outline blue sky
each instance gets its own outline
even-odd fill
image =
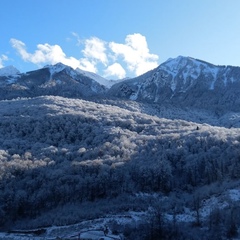
[[[180,55],[189,56],[207,61],[217,65],[229,65],[240,66],[240,0],[107,0],[0,0],[0,67],[13,65],[22,72],[39,68],[49,64],[61,62],[74,68],[79,67],[85,70],[91,71],[105,77],[114,79],[139,75],[157,66],[168,59],[176,57]]]

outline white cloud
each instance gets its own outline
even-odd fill
[[[3,68],[4,67],[3,63],[4,61],[8,61],[8,57],[6,55],[2,54],[0,57],[0,68]]]
[[[96,37],[92,37],[92,38],[85,40],[84,43],[85,47],[83,51],[82,49],[82,52],[86,58],[92,59],[96,61],[96,60],[102,63],[106,66],[106,65],[108,62],[107,56],[105,52],[106,51],[105,42]]]
[[[94,63],[85,58],[79,59],[77,59],[73,57],[67,57],[60,46],[58,45],[51,45],[47,43],[45,44],[38,44],[37,46],[37,50],[33,53],[28,53],[26,49],[26,45],[21,41],[16,39],[11,39],[10,41],[13,47],[15,48],[25,62],[26,61],[31,62],[35,64],[44,64],[48,63],[51,64],[55,64],[59,62],[61,62],[66,65],[70,66],[75,69],[76,68],[80,68],[84,70],[95,72],[97,71],[97,70]]]
[[[79,60],[79,67],[77,67],[83,70],[96,73],[97,71],[97,69],[94,62],[89,61],[87,58],[83,58]]]
[[[73,32],[72,34],[77,40],[77,46],[83,49],[79,50],[80,58],[76,58],[72,56],[67,56],[59,45],[51,45],[47,43],[43,44],[38,44],[35,51],[32,53],[28,52],[25,43],[19,40],[12,38],[10,41],[13,48],[15,48],[23,60],[36,64],[40,67],[47,64],[55,64],[60,62],[73,68],[80,68],[80,69],[96,73],[97,73],[100,68],[100,74],[103,73],[107,77],[115,76],[116,77],[123,78],[127,75],[139,75],[148,71],[158,66],[158,55],[150,53],[145,36],[138,33],[125,36],[125,43],[120,43],[112,42],[108,43],[96,37],[92,37],[88,39],[81,39],[78,34]],[[0,66],[2,66],[3,59],[0,55]],[[126,69],[122,68],[126,65]]]
[[[106,70],[104,70],[104,77],[114,77],[114,76],[120,79],[125,78],[126,76],[126,72],[123,68],[119,63],[115,63],[113,64],[109,66],[108,66]]]
[[[13,39],[10,39],[10,43],[11,43],[13,48],[15,48],[23,59],[24,60],[26,61],[29,57],[29,55],[26,50],[26,46],[25,45],[22,41],[15,39],[11,38]]]
[[[79,46],[84,45],[84,49],[81,51],[83,54],[85,58],[90,59],[94,62],[96,63],[99,62],[105,65],[106,66],[108,62],[108,57],[106,51],[106,42],[96,37],[92,37],[88,39],[81,39],[77,33],[73,32],[72,31],[72,35],[77,39],[77,46]]]
[[[128,35],[125,39],[125,44],[121,44],[113,42],[109,43],[109,45],[110,49],[114,52],[117,57],[123,57],[123,59],[126,63],[129,70],[134,72],[137,75],[139,75],[158,66],[158,56],[154,54],[149,54],[149,50],[145,36],[142,35],[138,33],[136,34]]]
[[[77,39],[77,46],[79,46],[84,43],[83,41],[76,32],[72,32],[71,34]]]

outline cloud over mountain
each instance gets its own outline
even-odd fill
[[[8,60],[8,57],[6,55],[2,54],[0,57],[0,68],[4,67],[3,64],[3,62]]]
[[[54,64],[61,62],[71,67],[93,72],[98,73],[110,78],[123,78],[127,75],[137,76],[158,66],[158,56],[155,54],[151,54],[147,42],[146,37],[138,33],[127,35],[125,39],[125,43],[107,42],[96,37],[92,37],[82,40],[76,33],[72,33],[73,36],[77,38],[78,43],[77,46],[83,48],[80,52],[79,58],[72,56],[68,56],[58,44],[52,45],[46,43],[37,45],[37,49],[32,53],[28,52],[27,49],[26,44],[20,40],[12,38],[10,42],[12,46],[18,53],[23,60],[41,66],[48,64]],[[0,58],[0,67],[2,62],[3,58]]]
[[[91,37],[93,38],[87,39],[85,40],[84,45],[85,43],[85,47],[82,51],[83,54],[86,58],[91,59],[94,61],[98,61],[104,64],[105,66],[108,62],[108,58],[106,52],[106,45],[104,41],[96,37]]]
[[[27,50],[25,43],[19,40],[12,38],[10,41],[12,45],[13,49],[14,47],[20,55],[23,60],[26,61],[39,65],[51,63],[49,64],[55,64],[61,61],[64,65],[65,64],[74,68],[78,67],[84,69],[82,70],[88,69],[89,71],[89,69],[94,72],[95,68],[90,64],[86,61],[82,61],[77,59],[73,57],[67,57],[60,46],[58,45],[51,45],[47,43],[43,44],[38,44],[37,47],[37,51],[36,49],[34,53],[29,53]]]
[[[124,78],[126,76],[126,72],[122,66],[118,63],[113,63],[112,65],[108,66],[106,70],[104,70],[104,76],[107,77],[112,76],[116,75],[114,76],[119,76],[119,78]]]
[[[123,57],[124,62],[126,63],[129,70],[134,72],[137,75],[139,75],[158,66],[157,59],[158,61],[158,56],[154,54],[149,54],[149,50],[145,36],[142,35],[138,33],[138,34],[127,35],[126,39],[125,40],[125,44],[121,44],[113,42],[109,43],[110,48],[117,57]]]

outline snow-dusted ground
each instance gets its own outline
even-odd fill
[[[67,226],[54,226],[47,228],[45,233],[40,236],[34,236],[33,234],[7,233],[0,233],[0,239],[7,240],[28,240],[32,239],[39,240],[48,240],[60,238],[77,239],[79,235],[82,237],[95,239],[99,239],[101,238],[105,240],[116,239],[121,239],[121,236],[115,235],[110,232],[110,231],[105,235],[103,230],[110,222],[114,220],[120,224],[136,224],[136,221],[140,220],[142,213],[129,212],[128,214],[124,215],[106,216],[108,217],[85,221],[75,224]]]
[[[31,240],[29,239],[41,240],[45,239],[46,240],[56,239],[58,237],[62,238],[77,239],[78,236],[84,237],[88,237],[94,239],[98,239],[102,238],[106,240],[115,239],[121,239],[121,236],[113,235],[110,231],[105,237],[103,230],[108,225],[114,220],[117,224],[126,225],[136,225],[146,216],[146,212],[134,212],[132,211],[125,214],[117,215],[110,215],[103,218],[92,220],[83,221],[79,223],[73,225],[65,226],[54,226],[47,228],[45,233],[40,236],[35,236],[32,234],[8,233],[0,233],[0,239],[7,240]],[[203,220],[207,218],[211,212],[213,210],[217,208],[222,209],[230,206],[230,204],[240,202],[240,186],[229,190],[229,189],[217,195],[212,195],[210,198],[202,200],[200,203],[200,220]],[[177,222],[187,222],[191,223],[196,221],[196,213],[197,212],[185,207],[182,213],[177,214],[175,218]],[[165,218],[170,221],[173,221],[173,215],[169,214],[165,214]]]

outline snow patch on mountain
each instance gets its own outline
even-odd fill
[[[181,75],[183,79],[183,84],[186,85],[187,83],[187,79],[192,79],[191,83],[194,83],[199,77],[201,73],[202,73],[207,76],[211,76],[212,81],[210,83],[209,89],[213,90],[216,82],[219,69],[218,67],[196,59],[188,57],[184,57],[180,56],[174,59],[170,59],[166,62],[161,65],[160,65],[159,69],[165,70],[169,74],[172,76],[171,87],[173,93],[176,89],[177,84],[176,77],[179,75]]]
[[[50,79],[52,79],[52,76],[55,74],[60,72],[66,68],[67,68],[67,66],[61,63],[58,63],[54,65],[47,65],[43,68],[48,68],[50,73]]]
[[[210,68],[206,66],[205,67],[203,71],[204,74],[205,72],[206,76],[210,76],[211,77],[212,75],[212,82],[211,80],[210,85],[209,89],[211,90],[214,90],[216,81],[217,80],[217,76],[219,72],[220,69],[217,67],[210,67]],[[224,81],[226,82],[226,77]],[[226,84],[225,85],[226,87]]]
[[[130,95],[130,100],[136,101],[138,97],[140,89],[140,85],[138,85],[138,88],[136,92],[132,93],[131,97]]]
[[[100,84],[106,86],[104,87],[110,88],[113,84],[114,86],[115,82],[104,78],[92,72],[85,71],[79,68],[78,68],[74,71],[76,71],[81,74],[92,79],[96,81]]]
[[[7,81],[7,84],[12,84],[16,83],[18,78],[13,76],[12,75],[10,79],[9,77],[6,81]]]
[[[183,84],[186,85],[187,83],[187,79],[192,79],[191,83],[190,85],[194,83],[199,77],[201,73],[211,78],[211,81],[209,87],[210,90],[214,90],[215,83],[217,79],[217,76],[219,71],[219,67],[190,57],[186,57],[180,56],[178,58],[172,59],[167,60],[166,62],[159,66],[159,70],[163,70],[167,72],[168,74],[172,76],[170,86],[173,93],[176,89],[178,81],[177,82],[179,75],[183,80]]]

